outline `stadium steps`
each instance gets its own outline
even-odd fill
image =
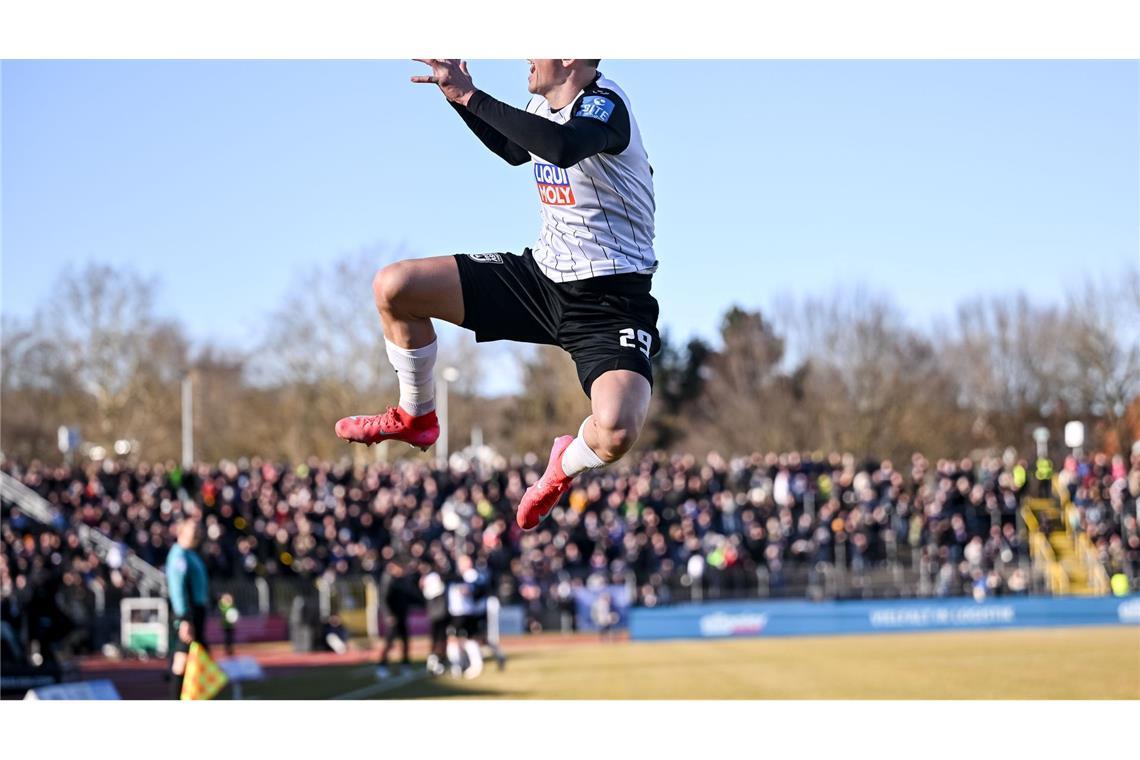
[[[146,562],[124,546],[101,532],[81,523],[68,527],[75,531],[84,547],[94,552],[104,561],[114,553],[121,557],[124,565],[137,576],[140,590],[145,594],[152,593],[162,596],[166,594],[166,580],[163,571]],[[55,507],[40,495],[8,473],[0,472],[0,498],[20,509],[24,514],[42,524],[58,528],[66,523]]]
[[[1068,514],[1070,506],[1055,498],[1028,498],[1023,501],[1023,516],[1031,535],[1031,541],[1036,547],[1034,560],[1042,566],[1053,592],[1079,596],[1093,596],[1107,593],[1107,587],[1101,583],[1081,546],[1081,533],[1074,531]]]
[[[1063,554],[1059,554],[1066,568],[1078,582],[1074,584],[1073,594],[1096,596],[1109,594],[1111,589],[1107,570],[1087,533],[1080,526],[1080,517],[1077,508],[1072,504],[1068,490],[1055,478],[1053,492],[1059,495],[1057,500],[1063,515],[1064,531],[1054,531],[1050,538]]]

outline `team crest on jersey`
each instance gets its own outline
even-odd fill
[[[584,96],[577,111],[575,112],[574,116],[593,118],[607,123],[615,107],[614,101],[602,96]]]
[[[546,163],[534,162],[534,173],[540,198],[545,205],[575,205],[575,199],[567,170]]]
[[[500,254],[496,253],[472,253],[466,254],[471,260],[481,263],[487,263],[502,264],[503,260]]]

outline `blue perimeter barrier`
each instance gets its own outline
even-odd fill
[[[632,609],[630,620],[630,639],[635,640],[843,634],[920,631],[1101,625],[1140,625],[1140,594],[1127,597],[1027,597],[991,599],[981,603],[970,599],[809,602],[805,601],[744,601],[682,604],[666,607]]]

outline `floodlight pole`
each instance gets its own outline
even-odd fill
[[[448,389],[449,383],[445,377],[441,376],[437,381],[437,393],[436,408],[440,431],[436,446],[436,450],[439,466],[446,467],[449,457],[449,446]]]
[[[460,371],[451,365],[442,369],[436,379],[436,411],[440,429],[440,434],[436,443],[436,451],[439,465],[442,469],[447,467],[449,459],[449,425],[448,402],[449,388],[450,384],[460,379]]]
[[[193,423],[193,383],[191,374],[187,374],[183,379],[181,385],[181,396],[182,454],[182,468],[190,468],[194,461]]]

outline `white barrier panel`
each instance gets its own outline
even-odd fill
[[[265,676],[260,664],[251,656],[239,656],[218,661],[218,665],[232,682],[262,680]]]
[[[681,638],[715,638],[753,636],[816,635],[964,629],[1056,627],[1092,625],[1140,625],[1140,596],[1126,597],[998,597],[980,602],[967,598],[893,600],[807,601],[737,601],[706,603],[689,603],[653,608],[635,608],[631,614],[630,634],[633,640]]]
[[[525,623],[525,609],[520,605],[502,605],[499,610],[498,617],[499,635],[516,635],[524,633]]]
[[[26,700],[119,700],[120,696],[111,680],[103,680],[68,683],[36,688],[28,691],[24,698]]]
[[[259,681],[264,679],[265,675],[260,665],[252,656],[239,656],[218,661],[219,666],[227,676],[233,688],[233,698],[239,701],[242,697],[241,683],[245,681]]]

